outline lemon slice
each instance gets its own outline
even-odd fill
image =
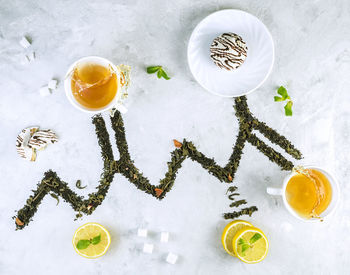
[[[236,256],[241,260],[246,263],[257,263],[261,261],[266,257],[268,250],[268,246],[269,246],[267,238],[263,232],[259,229],[254,227],[247,227],[242,229],[237,232],[233,239],[233,249]]]
[[[235,256],[235,255],[232,244],[233,244],[233,239],[236,233],[243,228],[249,227],[253,227],[254,226],[250,223],[246,221],[240,220],[235,220],[226,225],[222,234],[222,239],[221,237],[222,243],[224,248],[227,253],[233,256]]]
[[[105,254],[109,247],[111,242],[111,238],[109,233],[106,228],[101,225],[97,223],[86,223],[77,229],[74,234],[72,242],[75,250],[78,254],[86,258],[92,259],[97,258]],[[77,249],[77,245],[80,240],[89,240],[91,241],[100,235],[98,244],[90,243],[86,248],[82,249]]]

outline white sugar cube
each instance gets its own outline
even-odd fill
[[[19,43],[20,43],[20,45],[24,48],[28,48],[31,44],[26,37],[22,37],[22,38]]]
[[[48,87],[49,86],[44,86],[40,88],[39,91],[40,95],[46,97],[44,96],[48,96],[52,93],[51,92]]]
[[[27,57],[30,63],[31,62],[35,60],[35,52],[32,52],[28,54]]]
[[[26,55],[24,55],[23,58],[23,63],[26,64],[30,63],[30,60],[28,56]]]
[[[140,237],[147,237],[148,231],[149,230],[140,228],[139,230],[138,228],[138,233],[136,234]]]
[[[167,262],[171,264],[175,264],[178,258],[178,255],[174,254],[170,252],[167,257],[166,260]]]
[[[152,254],[154,246],[153,244],[145,243],[143,247],[143,252],[148,254]]]
[[[161,232],[161,236],[160,241],[163,242],[168,242],[169,238],[169,232]]]
[[[55,79],[53,79],[49,81],[48,84],[48,88],[52,90],[55,90],[57,87],[57,80]]]

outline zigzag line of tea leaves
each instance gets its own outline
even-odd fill
[[[59,196],[69,203],[74,210],[78,212],[77,217],[81,217],[82,213],[90,214],[102,203],[106,196],[115,174],[119,173],[123,175],[139,189],[161,200],[172,188],[178,171],[181,167],[183,161],[188,158],[199,163],[206,170],[220,181],[228,183],[232,182],[239,165],[245,143],[248,142],[255,147],[284,170],[289,170],[293,169],[293,163],[258,138],[252,131],[257,130],[273,143],[279,146],[296,159],[301,159],[301,154],[286,138],[253,117],[249,110],[245,97],[235,98],[235,105],[236,115],[239,121],[239,132],[232,153],[226,166],[222,167],[216,164],[215,160],[207,157],[197,149],[193,143],[184,139],[182,143],[175,141],[177,148],[171,152],[171,160],[167,163],[168,170],[159,185],[152,185],[134,164],[130,156],[126,139],[124,124],[121,114],[117,111],[111,119],[111,124],[115,134],[116,143],[120,156],[119,160],[114,159],[110,138],[104,120],[100,115],[94,116],[92,121],[95,127],[104,165],[103,172],[96,192],[89,194],[87,200],[70,189],[67,183],[62,181],[53,170],[47,171],[36,189],[26,202],[23,208],[19,210],[15,217],[16,229],[22,229],[28,225],[38,208],[43,198],[51,192],[52,197]],[[225,213],[224,218],[235,218],[241,215],[250,215],[258,209],[253,206],[230,213]]]

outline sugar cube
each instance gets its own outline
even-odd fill
[[[140,228],[139,230],[138,228],[138,233],[136,234],[140,237],[147,237],[148,231],[149,230]]]
[[[49,81],[48,84],[48,88],[52,90],[55,90],[57,87],[57,80],[55,79],[53,79]]]
[[[30,63],[30,60],[28,56],[26,55],[24,55],[23,58],[23,62],[21,63],[26,64]]]
[[[31,62],[35,60],[35,52],[32,52],[28,54],[27,57],[30,63]]]
[[[22,38],[19,43],[20,43],[20,45],[24,48],[28,48],[31,44],[26,37],[22,37]]]
[[[148,254],[152,254],[154,246],[153,244],[145,243],[144,242],[143,251],[143,252]]]
[[[28,54],[28,59],[29,57],[30,62],[34,61],[35,57],[35,52],[30,52],[32,53]]]
[[[49,86],[44,86],[40,88],[39,91],[40,95],[45,97],[46,96],[50,95],[51,93],[48,87]]]
[[[161,236],[160,241],[163,242],[168,242],[169,238],[169,232],[161,232]]]
[[[171,264],[175,264],[178,258],[178,255],[174,254],[170,252],[169,251],[168,257],[167,255],[166,261]]]

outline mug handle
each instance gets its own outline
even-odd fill
[[[280,196],[284,195],[283,194],[283,189],[279,188],[266,187],[268,188],[266,190],[269,195]]]

